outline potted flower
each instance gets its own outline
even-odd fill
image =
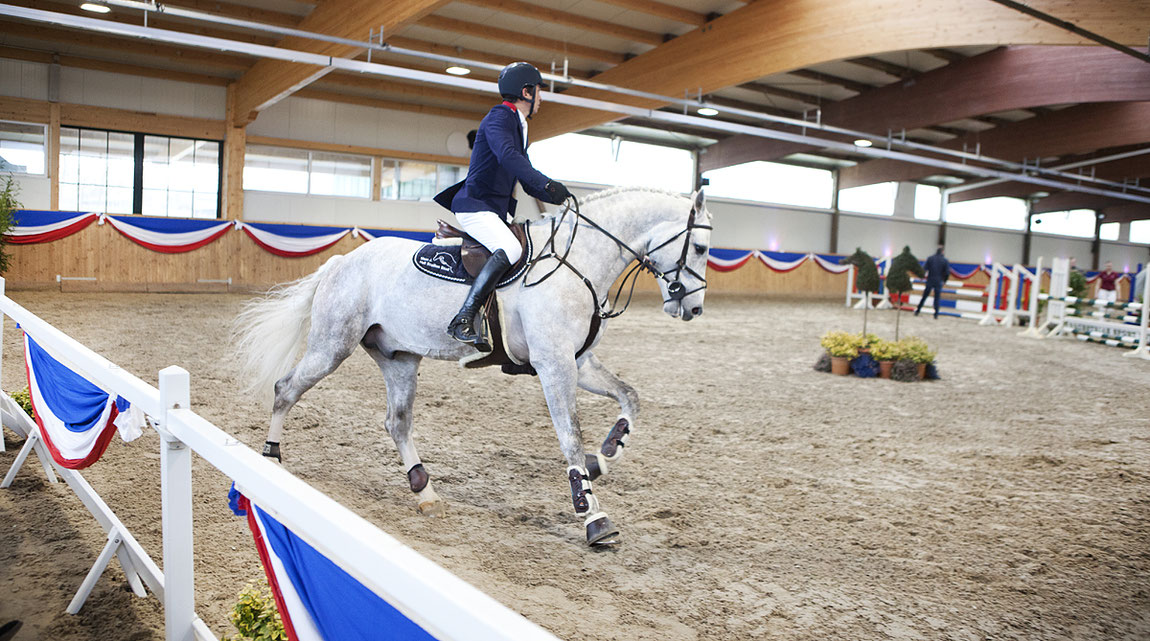
[[[894,361],[898,360],[900,354],[898,343],[880,339],[870,346],[871,355],[879,364],[881,378],[890,378],[891,370]]]
[[[858,355],[858,350],[862,343],[862,337],[842,331],[832,331],[826,333],[821,339],[820,344],[831,357],[833,374],[844,375],[849,374],[849,361]]]
[[[916,364],[917,368],[917,377],[920,381],[925,375],[926,366],[935,360],[936,350],[931,350],[925,341],[916,337],[908,337],[899,341],[900,360],[907,360]]]

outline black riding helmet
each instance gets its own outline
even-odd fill
[[[539,85],[543,84],[542,76],[536,67],[526,62],[515,62],[504,67],[500,73],[498,81],[498,87],[501,95],[504,99],[512,102],[522,99],[522,89],[531,87],[533,96]],[[534,110],[534,104],[532,104],[531,111],[527,114],[527,118],[531,116]]]

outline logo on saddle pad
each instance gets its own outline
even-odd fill
[[[466,272],[461,259],[461,249],[460,245],[446,246],[431,244],[425,244],[418,249],[413,256],[412,261],[415,267],[420,271],[431,276],[456,283],[469,284],[475,279]],[[526,271],[529,261],[524,260],[518,268],[507,273],[496,286],[501,288],[514,282]],[[524,253],[528,256],[532,255],[533,246],[529,235]]]

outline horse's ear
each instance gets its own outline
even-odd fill
[[[693,197],[693,208],[697,211],[701,211],[704,209],[705,201],[704,191],[700,187],[700,189],[696,191]]]

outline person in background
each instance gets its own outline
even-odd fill
[[[1116,283],[1121,274],[1114,271],[1112,261],[1107,261],[1104,266],[1103,270],[1098,273],[1098,289],[1096,298],[1110,302],[1117,302],[1117,288]]]
[[[934,292],[934,319],[938,318],[940,310],[940,304],[941,290],[949,275],[949,263],[944,254],[944,245],[939,245],[935,254],[931,256],[925,261],[926,279],[925,289],[915,312],[916,316],[920,313],[926,298]]]

